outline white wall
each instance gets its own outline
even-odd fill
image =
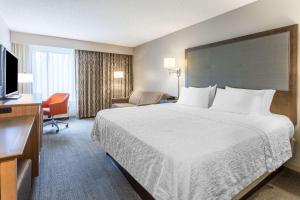
[[[30,44],[46,46],[51,46],[69,48],[85,50],[96,51],[114,53],[124,54],[131,55],[133,54],[133,48],[108,44],[91,42],[71,39],[61,38],[57,37],[47,36],[32,34],[17,32],[12,31],[11,34],[11,42],[15,43],[26,44]]]
[[[134,70],[135,80],[134,85],[135,89],[144,89],[161,90],[176,95],[176,78],[169,76],[167,71],[163,69],[163,57],[175,57],[179,62],[180,67],[184,67],[184,50],[187,48],[231,38],[249,34],[293,24],[300,23],[300,0],[261,0],[254,3],[225,14],[187,28],[166,36],[144,44],[139,46],[134,49]],[[182,77],[181,83],[184,84],[184,76],[180,76]]]
[[[300,24],[300,0],[260,0],[254,3],[225,14],[195,25],[139,46],[134,49],[134,89],[158,90],[175,95],[177,94],[177,90],[176,77],[169,76],[168,72],[163,67],[163,57],[175,57],[178,62],[179,66],[184,67],[184,52],[186,48],[223,40],[249,34],[289,25],[296,24]],[[300,169],[300,145],[297,146],[297,153],[292,163]],[[298,130],[296,135],[299,145],[300,143],[300,135]],[[181,85],[184,85],[184,74],[181,77]],[[300,105],[298,96],[298,114]],[[300,119],[300,115],[298,115],[298,123]],[[298,86],[299,93],[300,95],[300,86]],[[298,57],[300,61],[300,50]],[[298,73],[300,76],[300,69]]]
[[[9,29],[7,25],[1,17],[0,15],[0,44],[1,44],[6,47],[6,48],[10,50],[11,46],[10,39],[10,33]]]

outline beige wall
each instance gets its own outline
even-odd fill
[[[6,48],[10,50],[11,46],[10,41],[10,33],[9,29],[7,25],[1,17],[0,18],[0,44],[1,44],[6,47]]]
[[[15,43],[26,44],[42,45],[47,46],[51,46],[69,48],[85,50],[96,51],[124,54],[131,55],[133,54],[133,48],[108,44],[91,42],[78,40],[70,39],[55,37],[47,36],[32,34],[17,32],[12,31],[11,34],[11,41]]]
[[[223,40],[249,34],[280,27],[295,24],[300,24],[300,0],[260,0],[254,3],[225,14],[195,25],[166,36],[144,44],[139,46],[134,49],[134,89],[158,90],[176,95],[177,91],[176,77],[170,76],[167,71],[163,69],[163,57],[175,57],[181,67],[184,67],[184,50],[187,48],[200,45]],[[291,163],[300,167],[300,145],[297,146],[297,151],[299,152]],[[184,74],[181,77],[181,85],[184,85]],[[297,138],[300,144],[300,134],[297,133]],[[300,60],[300,50],[298,57]],[[298,101],[299,108],[300,106],[299,99]],[[298,73],[300,76],[300,69]],[[298,91],[300,88],[298,85]],[[298,119],[300,119],[300,114]]]

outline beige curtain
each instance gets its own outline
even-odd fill
[[[122,78],[114,78],[113,76],[112,87],[112,98],[117,98],[128,97],[132,91],[133,87],[133,81],[132,62],[132,56],[127,55],[113,54],[112,55],[112,68],[113,72],[115,72],[120,71],[124,73],[124,77]]]
[[[94,117],[99,110],[109,108],[111,105],[111,101],[112,97],[123,97],[128,96],[132,90],[132,56],[128,55],[124,55],[109,53],[96,52],[80,50],[76,50],[75,54],[76,56],[77,84],[78,93],[79,117],[81,118]],[[124,78],[119,80],[115,80],[113,75],[115,71],[124,71]]]
[[[12,53],[18,58],[18,73],[32,73],[32,70],[29,58],[29,47],[28,45],[12,43],[11,46]],[[18,88],[18,90],[20,94],[27,93],[32,93],[32,83],[19,83]]]

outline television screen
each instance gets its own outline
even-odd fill
[[[5,69],[6,73],[5,82],[5,95],[8,95],[14,93],[18,91],[18,59],[13,55],[10,52],[6,51],[6,64]]]

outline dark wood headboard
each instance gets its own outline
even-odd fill
[[[186,86],[203,87],[210,85],[216,84],[220,87],[228,86],[252,89],[276,89],[271,108],[272,113],[282,114],[288,116],[295,125],[297,122],[297,57],[298,35],[298,25],[292,25],[271,30],[213,43],[185,49],[186,67]]]

